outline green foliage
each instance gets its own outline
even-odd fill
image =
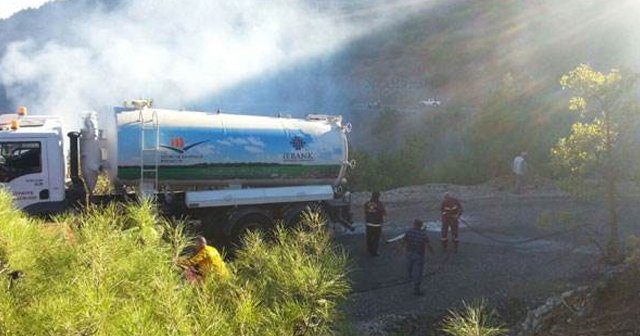
[[[569,137],[559,139],[557,145],[551,150],[552,158],[552,165],[557,171],[564,175],[578,176],[588,176],[593,174],[599,168],[603,167],[605,156],[606,147],[605,138],[605,129],[602,120],[597,119],[590,123],[577,122],[571,126],[571,133]]]
[[[442,331],[449,335],[456,336],[494,336],[505,335],[508,330],[502,326],[495,322],[495,311],[489,308],[485,301],[480,301],[469,304],[463,301],[464,308],[462,312],[450,310],[448,316],[444,318]]]
[[[348,178],[356,190],[383,190],[429,182],[442,182],[466,184],[480,183],[492,178],[510,173],[511,161],[516,153],[526,149],[534,162],[546,161],[549,149],[567,123],[563,118],[549,117],[552,111],[547,107],[536,102],[536,98],[527,92],[525,83],[518,81],[511,75],[506,75],[500,84],[478,111],[473,114],[469,121],[464,121],[468,114],[462,107],[454,106],[445,107],[439,113],[426,117],[424,128],[417,132],[404,135],[404,143],[394,151],[386,151],[375,154],[351,152],[351,156],[357,161],[358,165]],[[395,129],[399,116],[390,109],[379,115],[374,128],[376,136]],[[450,142],[458,143],[453,146]]]
[[[621,98],[626,94],[633,84],[636,78],[629,76],[623,76],[619,69],[613,69],[607,74],[596,71],[586,64],[582,64],[569,72],[561,76],[560,83],[564,89],[570,89],[578,95],[572,97],[569,102],[569,106],[570,110],[580,111],[584,117],[597,118],[599,114],[616,113],[615,109],[604,110],[602,109],[616,103]]]
[[[403,147],[397,151],[393,151],[383,152],[376,155],[371,155],[363,152],[351,151],[350,157],[356,161],[358,167],[350,170],[347,179],[352,190],[386,190],[403,186],[425,183],[427,180],[427,172],[425,168],[425,159],[427,147],[425,139],[416,134],[407,138]]]
[[[329,333],[338,315],[337,305],[349,289],[346,279],[347,255],[330,242],[328,233],[320,228],[319,217],[311,215],[305,229],[293,231],[277,230],[274,244],[255,235],[248,238],[248,245],[229,266],[233,273],[232,279],[224,280],[211,277],[202,285],[194,286],[185,282],[174,261],[183,251],[189,241],[182,224],[168,222],[157,216],[151,202],[144,201],[136,205],[90,208],[79,214],[58,216],[52,225],[26,217],[13,209],[9,195],[0,192],[0,214],[4,219],[0,224],[0,335],[292,335],[304,329],[307,335],[324,335]],[[12,270],[21,270],[26,276],[11,285],[6,273]]]
[[[488,175],[475,158],[470,154],[468,155],[461,155],[453,156],[441,162],[431,165],[428,170],[429,174],[428,177],[430,182],[443,183],[470,184],[482,183],[481,182],[485,181]]]
[[[387,189],[427,182],[468,184],[479,183],[501,176],[511,174],[511,162],[516,154],[524,150],[529,153],[528,160],[537,175],[548,175],[549,151],[573,121],[574,117],[561,112],[558,104],[543,99],[547,93],[532,83],[530,78],[519,74],[507,73],[496,79],[492,77],[486,79],[485,87],[493,87],[492,91],[471,102],[464,102],[465,97],[458,97],[452,102],[424,115],[420,125],[415,124],[415,133],[402,134],[395,131],[401,116],[393,110],[382,112],[374,122],[372,135],[384,140],[405,141],[398,146],[380,146],[384,148],[395,147],[395,151],[387,151],[366,154],[355,153],[358,166],[351,174],[351,180],[358,190]],[[393,136],[382,136],[382,134],[393,134]]]
[[[529,161],[538,163],[548,161],[547,152],[567,125],[566,118],[557,114],[554,106],[541,102],[540,96],[530,93],[529,84],[525,79],[518,78],[510,74],[506,74],[497,88],[492,92],[476,114],[472,117],[471,122],[464,132],[464,138],[468,148],[467,164],[475,168],[474,179],[484,181],[499,176],[511,174],[511,162],[516,154],[526,150],[529,154]],[[537,164],[536,173],[546,173],[544,164]]]
[[[569,137],[561,138],[551,152],[555,169],[567,178],[564,184],[567,191],[580,195],[582,191],[590,189],[584,187],[589,178],[601,182],[601,192],[597,193],[605,200],[609,213],[609,237],[606,256],[607,261],[614,263],[621,261],[617,223],[616,182],[626,175],[624,168],[625,159],[620,155],[626,152],[618,141],[620,130],[630,132],[630,128],[619,126],[625,123],[631,123],[630,95],[638,76],[625,74],[614,68],[607,74],[596,71],[587,65],[582,64],[561,77],[560,83],[564,89],[570,89],[576,95],[569,99],[569,110],[579,111],[584,121],[575,123],[572,127]],[[623,138],[629,137],[623,133]]]
[[[630,96],[638,77],[615,69],[606,74],[596,71],[587,65],[582,64],[561,77],[560,82],[563,88],[572,90],[576,95],[569,99],[569,109],[580,112],[583,122],[577,122],[572,126],[570,135],[559,139],[556,145],[551,151],[553,168],[561,176],[572,176],[576,183],[585,178],[617,179],[621,177],[632,177],[636,174],[639,161],[637,161],[638,153],[634,135],[634,126],[637,122],[637,104]]]
[[[373,128],[372,131],[375,136],[382,139],[386,139],[391,138],[399,122],[400,118],[399,114],[397,110],[386,107],[381,110],[381,111]]]
[[[240,251],[235,262],[238,276],[254,281],[244,283],[243,290],[260,300],[261,310],[268,310],[271,316],[258,324],[260,332],[253,334],[293,334],[297,332],[305,332],[309,334],[329,334],[337,311],[336,304],[349,289],[345,271],[348,258],[344,251],[332,245],[330,237],[313,215],[304,215],[302,221],[303,227],[293,230],[287,230],[280,226],[276,228],[275,242],[267,243],[257,234],[249,234],[245,240],[246,248]]]

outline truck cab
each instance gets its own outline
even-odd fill
[[[6,114],[0,115],[0,186],[11,193],[16,207],[28,213],[35,214],[51,213],[65,206],[65,173],[63,149],[62,125],[59,118],[47,116],[26,116],[24,112],[19,114]]]

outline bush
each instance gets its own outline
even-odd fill
[[[303,330],[308,335],[329,333],[338,312],[336,306],[349,289],[346,279],[347,256],[331,243],[327,233],[319,228],[320,223],[309,223],[306,230],[288,231],[277,229],[274,243],[267,242],[255,235],[248,238],[246,247],[229,266],[234,275],[227,282],[211,277],[200,286],[189,285],[183,279],[174,261],[183,251],[189,240],[181,223],[170,223],[157,216],[152,203],[146,202],[136,205],[114,205],[103,208],[89,208],[80,214],[59,216],[52,225],[27,217],[13,209],[8,195],[2,191],[0,195],[0,214],[4,219],[0,225],[0,335],[234,335],[292,335]],[[12,282],[5,273],[18,269],[24,273],[24,278]]]
[[[426,144],[424,139],[415,134],[407,138],[403,147],[396,151],[392,151],[382,152],[375,155],[371,155],[366,153],[350,150],[351,158],[355,160],[357,164],[356,168],[348,170],[347,180],[349,181],[349,187],[354,191],[377,190],[386,190],[411,185],[422,184],[427,181],[427,173],[424,162],[425,160]]]
[[[462,312],[453,311],[449,311],[449,315],[444,319],[443,324],[442,331],[449,335],[456,336],[496,336],[506,334],[507,330],[494,322],[495,312],[489,309],[485,301],[481,301],[469,304],[463,302],[464,307]]]

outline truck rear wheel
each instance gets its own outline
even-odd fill
[[[291,228],[298,227],[304,218],[304,213],[310,209],[308,203],[303,205],[299,205],[293,208],[285,214],[285,223],[286,227]]]
[[[273,224],[270,218],[258,214],[254,214],[245,216],[238,220],[234,225],[232,230],[231,230],[233,242],[241,245],[244,237],[248,232],[256,232],[266,234],[273,228]]]
[[[311,223],[305,223],[305,221],[310,220],[314,221],[316,220],[328,220],[328,215],[326,211],[320,204],[316,203],[307,203],[309,204],[300,205],[294,208],[286,215],[285,222],[288,228],[305,228],[308,226],[304,224],[313,224]]]

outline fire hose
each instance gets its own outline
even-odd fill
[[[524,244],[568,233],[578,228],[587,225],[585,224],[578,225],[567,229],[553,232],[546,234],[530,238],[518,240],[504,240],[489,236],[479,230],[464,219],[460,217],[459,220],[466,225],[469,230],[485,238],[495,242],[510,245],[517,245]],[[412,281],[405,277],[393,279],[385,282],[380,282],[377,286],[353,291],[349,294],[358,294],[375,291],[388,288],[402,286],[413,282]],[[451,252],[448,252],[445,257],[433,271],[427,272],[423,275],[423,279],[433,276],[442,272],[444,268],[450,261]],[[398,242],[404,238],[405,234],[404,233],[385,241],[388,243]]]

